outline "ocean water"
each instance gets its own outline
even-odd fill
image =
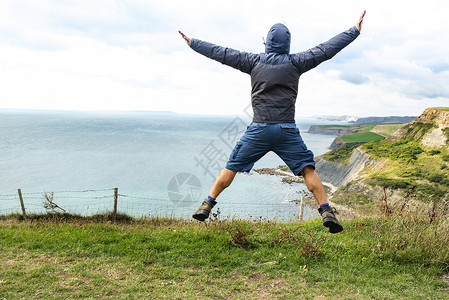
[[[25,111],[3,110],[0,114],[0,214],[21,211],[17,191],[21,189],[27,212],[43,212],[46,197],[67,211],[87,215],[113,210],[113,188],[118,187],[118,210],[135,216],[156,215],[188,217],[208,194],[215,177],[224,165],[235,143],[251,121],[244,117],[193,116],[170,113],[132,112],[77,112],[55,111]],[[293,218],[299,213],[299,206],[295,203],[306,189],[304,184],[283,184],[278,176],[250,174],[237,174],[233,184],[219,196],[220,217]],[[310,135],[305,132],[311,125],[332,123],[311,118],[299,118],[297,122],[304,140],[316,156],[326,152],[334,137],[321,135]],[[255,168],[275,167],[284,163],[273,153],[269,153],[255,164]],[[304,212],[306,218],[316,217],[317,213],[307,207]]]

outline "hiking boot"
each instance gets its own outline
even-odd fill
[[[329,228],[329,232],[332,233],[337,233],[343,231],[343,227],[337,219],[335,215],[336,211],[335,209],[331,208],[331,205],[326,205],[328,206],[320,207],[318,210],[321,215],[323,219],[323,224],[324,226]]]
[[[211,209],[214,207],[217,202],[213,200],[206,198],[203,202],[199,209],[192,215],[193,218],[200,221],[205,221],[209,216]]]

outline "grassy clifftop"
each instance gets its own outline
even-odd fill
[[[366,182],[375,185],[383,185],[387,187],[395,188],[413,189],[420,201],[440,201],[448,197],[449,193],[449,127],[442,127],[442,124],[449,120],[444,119],[446,114],[441,114],[433,109],[428,109],[415,121],[405,126],[400,138],[390,139],[379,142],[373,142],[365,144],[362,147],[371,157],[384,160],[384,167],[368,175]],[[435,144],[429,144],[428,137],[438,130],[443,134],[434,136]],[[436,119],[442,119],[436,123]]]
[[[73,221],[43,220],[22,222],[9,217],[0,221],[0,258],[2,265],[0,272],[0,298],[10,299],[19,298],[59,299],[86,298],[121,299],[324,299],[448,299],[449,285],[445,280],[449,263],[448,221],[439,220],[429,223],[429,219],[408,219],[393,217],[381,218],[343,221],[346,230],[336,235],[329,234],[319,220],[303,223],[280,223],[267,220],[261,222],[228,220],[202,223],[160,218],[128,220],[124,223],[85,222],[78,218]]]
[[[367,175],[365,180],[368,184],[384,186],[395,189],[400,188],[405,189],[409,189],[413,188],[417,198],[422,201],[440,201],[444,199],[449,192],[449,151],[446,149],[430,149],[423,147],[415,141],[399,141],[397,142],[371,143],[361,146],[373,157],[382,159],[384,163],[382,168],[376,170]]]

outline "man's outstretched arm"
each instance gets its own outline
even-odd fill
[[[229,48],[220,46],[197,39],[192,39],[186,36],[182,31],[178,31],[189,47],[190,47],[195,51],[207,57],[237,69],[245,73],[250,73],[256,61],[257,61],[258,55],[239,51],[234,49]]]
[[[311,69],[314,68],[323,62],[330,59],[334,56],[358,37],[361,31],[363,21],[366,11],[364,11],[355,26],[346,31],[339,34],[328,41],[306,51],[299,53],[293,55],[297,64],[299,71],[302,73],[306,72]]]

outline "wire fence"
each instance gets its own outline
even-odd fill
[[[117,188],[108,188],[104,189],[66,190],[47,192],[27,192],[19,189],[17,194],[0,194],[0,215],[6,215],[16,213],[23,214],[25,218],[27,214],[61,213],[63,212],[85,216],[113,212],[113,214],[122,213],[135,217],[156,216],[189,219],[201,203],[200,199],[193,200],[190,196],[175,202],[173,199],[148,197],[142,194],[120,193]],[[224,201],[218,203],[214,210],[222,218],[274,219],[285,220],[306,219],[318,216],[314,209],[299,202],[287,201],[280,203],[230,202]]]

